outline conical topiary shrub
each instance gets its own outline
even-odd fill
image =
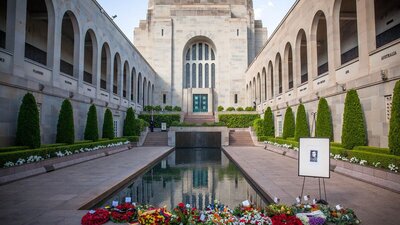
[[[325,98],[321,98],[319,101],[317,115],[316,125],[315,136],[321,138],[329,138],[331,142],[332,140],[333,142],[333,132],[332,119],[331,112],[328,105],[327,101]]]
[[[16,145],[23,146],[27,146],[31,148],[39,148],[41,145],[40,134],[39,113],[36,101],[34,97],[31,93],[27,93],[23,98],[22,103],[19,110],[17,125],[16,141]]]
[[[283,132],[282,137],[285,139],[289,137],[294,137],[295,128],[295,124],[293,112],[290,106],[286,110],[284,120]]]
[[[134,136],[135,134],[135,114],[133,109],[131,108],[130,107],[127,111],[126,117],[124,123],[123,135],[126,136]]]
[[[74,126],[73,109],[71,104],[69,100],[67,99],[63,101],[60,112],[57,127],[57,131],[56,142],[59,143],[73,144],[75,139]]]
[[[103,136],[101,137],[106,138],[113,139],[114,137],[113,120],[113,118],[112,113],[110,109],[106,109],[104,116],[103,129]]]
[[[265,126],[264,124],[265,130],[265,136],[270,136],[274,137],[275,136],[274,121],[273,115],[272,111],[270,107],[269,106],[265,112],[264,116],[264,120]]]
[[[84,139],[87,140],[97,141],[99,137],[98,133],[98,129],[97,116],[96,107],[93,105],[91,105],[88,112],[87,116],[87,120],[84,135]]]
[[[392,105],[390,122],[389,139],[389,148],[391,152],[392,153],[396,155],[400,155],[400,81],[397,81],[394,89],[393,94]]]
[[[308,137],[310,136],[309,125],[308,125],[306,113],[305,108],[303,104],[300,104],[297,110],[296,119],[295,136],[295,140],[298,141],[299,141],[300,138],[304,137]]]
[[[342,146],[347,149],[352,149],[356,146],[363,146],[367,144],[366,133],[366,129],[365,124],[364,117],[360,101],[356,90],[349,90],[346,96],[345,102],[343,119],[342,136],[341,138],[342,142]]]

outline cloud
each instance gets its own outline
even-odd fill
[[[274,7],[274,3],[270,0],[269,0],[267,4],[268,4],[269,7]]]

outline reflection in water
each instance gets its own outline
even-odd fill
[[[111,205],[112,201],[123,202],[125,198],[130,196],[133,202],[152,205],[161,207],[166,206],[170,209],[181,202],[188,203],[195,207],[202,209],[212,202],[216,199],[230,207],[234,207],[243,201],[247,199],[260,206],[264,206],[265,202],[249,184],[237,168],[224,154],[220,149],[177,149],[144,174],[131,182],[124,188],[97,205],[97,207],[102,206]]]

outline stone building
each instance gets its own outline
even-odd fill
[[[369,145],[387,147],[391,101],[393,90],[395,83],[400,77],[400,2],[395,0],[299,0],[292,7],[246,72],[246,81],[247,105],[251,105],[255,100],[259,113],[269,106],[273,109],[275,118],[276,135],[281,136],[284,113],[287,107],[291,106],[295,111],[300,103],[304,104],[307,112],[310,128],[314,132],[316,112],[319,98],[323,97],[327,99],[333,116],[334,140],[340,142],[342,121],[345,95],[347,90],[354,89],[358,91],[365,116]]]
[[[96,1],[92,0],[0,0],[0,146],[13,145],[15,138],[17,117],[22,98],[27,92],[33,93],[37,101],[40,113],[41,134],[43,143],[54,143],[56,134],[58,116],[62,101],[70,98],[74,109],[75,130],[77,140],[83,139],[83,134],[86,121],[86,116],[90,104],[96,104],[100,131],[101,130],[105,108],[110,108],[114,115],[114,128],[116,136],[121,136],[123,121],[128,107],[134,107],[137,111],[141,111],[143,106],[152,104],[156,73],[139,52],[124,35]]]
[[[267,33],[266,29],[262,27],[262,22],[254,19],[253,5],[251,0],[167,0],[149,0],[147,19],[140,22],[139,27],[134,30],[134,41],[135,45],[154,68],[159,76],[155,84],[154,101],[155,105],[175,105],[182,106],[183,111],[189,113],[205,113],[212,114],[216,109],[218,105],[239,107],[244,105],[246,100],[244,83],[245,79],[244,74],[249,64],[265,42]]]

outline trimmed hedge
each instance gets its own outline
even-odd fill
[[[362,159],[367,161],[370,166],[374,162],[380,162],[381,167],[383,167],[387,168],[389,164],[393,164],[399,167],[400,163],[400,156],[384,154],[375,153],[357,150],[346,150],[347,158],[349,159],[353,157],[357,157],[358,159]]]
[[[247,128],[253,125],[254,120],[260,118],[258,114],[222,114],[224,115],[219,115],[219,121],[224,123],[226,124],[228,128]]]
[[[388,148],[382,148],[370,146],[357,146],[352,149],[362,151],[369,152],[383,154],[392,154]]]
[[[295,135],[294,139],[298,142],[300,138],[306,137],[310,137],[310,132],[306,114],[305,108],[303,104],[300,104],[297,110],[296,119]]]
[[[257,140],[262,141],[267,141],[274,142],[280,144],[285,144],[292,145],[294,147],[299,147],[299,142],[285,139],[280,138],[276,138],[268,136],[262,136],[257,138],[259,139]]]
[[[220,112],[224,110],[224,107],[222,106],[218,106],[217,108],[218,112]]]
[[[124,119],[123,135],[126,136],[134,136],[135,134],[135,115],[134,110],[130,107],[127,111],[125,121]]]
[[[343,148],[341,143],[333,142],[330,143],[331,146]]]
[[[240,111],[244,111],[243,107],[238,107],[237,106],[236,111],[242,112]]]
[[[389,137],[389,148],[392,153],[396,155],[400,155],[400,81],[396,81],[395,87],[393,93],[392,105],[390,122]]]
[[[272,111],[270,107],[268,107],[264,115],[265,131],[265,136],[275,136],[274,121],[274,119]]]
[[[356,90],[349,90],[346,96],[344,110],[343,121],[342,134],[341,141],[344,148],[348,149],[352,149],[356,146],[364,146],[367,144],[366,129],[365,125],[364,116],[359,98]]]
[[[183,122],[182,123],[175,121],[173,122],[172,122],[171,126],[178,127],[219,127],[226,126],[225,123],[221,122],[213,123],[204,123],[200,125],[200,124],[191,123],[187,123]]]
[[[138,142],[139,141],[139,137],[137,136],[126,136],[122,138],[126,138],[129,142]]]
[[[65,99],[62,104],[60,111],[58,120],[57,129],[56,143],[60,143],[73,144],[75,140],[74,124],[73,109],[71,103],[68,99]]]
[[[333,129],[331,112],[328,105],[327,101],[325,98],[321,98],[319,101],[317,115],[315,131],[315,137],[320,137],[329,138],[331,142],[332,140],[333,142]]]
[[[128,140],[125,138],[120,138],[118,139],[110,140],[94,142],[68,145],[52,147],[32,149],[28,150],[23,150],[19,151],[11,152],[0,153],[0,167],[3,167],[4,164],[9,161],[15,162],[20,158],[27,158],[27,157],[36,155],[37,156],[41,156],[44,158],[48,158],[47,155],[50,155],[50,158],[55,157],[56,157],[55,153],[59,151],[63,151],[63,152],[67,150],[72,152],[76,150],[80,150],[82,148],[93,148],[100,145],[106,145],[120,142],[124,142]]]
[[[226,111],[231,112],[231,111],[235,111],[235,108],[233,107],[228,107],[226,110]]]
[[[31,93],[27,93],[23,98],[22,103],[19,110],[17,125],[16,140],[16,145],[23,146],[27,146],[30,148],[37,148],[41,146],[40,130],[39,117],[39,113],[36,101],[34,97]]]
[[[24,150],[25,150],[30,148],[27,146],[12,146],[8,147],[4,147],[0,148],[0,153],[6,152],[10,152]]]
[[[161,128],[161,123],[165,122],[166,124],[167,122],[167,127],[170,127],[174,121],[180,122],[180,114],[154,114],[153,116],[154,122],[154,126],[158,128]],[[138,116],[140,117],[138,118],[142,119],[148,123],[150,123],[151,119],[151,115],[147,114],[142,114]]]
[[[283,131],[282,138],[285,139],[289,137],[294,137],[295,127],[295,122],[293,112],[290,106],[286,110],[284,120]]]
[[[87,140],[97,141],[99,138],[98,131],[97,114],[95,105],[91,105],[88,112],[87,116],[87,120],[84,135],[84,139]]]
[[[253,127],[255,131],[257,136],[264,136],[265,134],[265,127],[264,123],[265,124],[263,119],[259,118],[255,120],[254,119],[253,126]]]
[[[245,111],[256,111],[254,107],[249,107],[251,106],[247,107],[246,106]]]
[[[102,137],[104,138],[113,139],[114,137],[113,119],[113,116],[111,110],[107,108],[105,111],[104,115],[103,128],[103,132]]]

